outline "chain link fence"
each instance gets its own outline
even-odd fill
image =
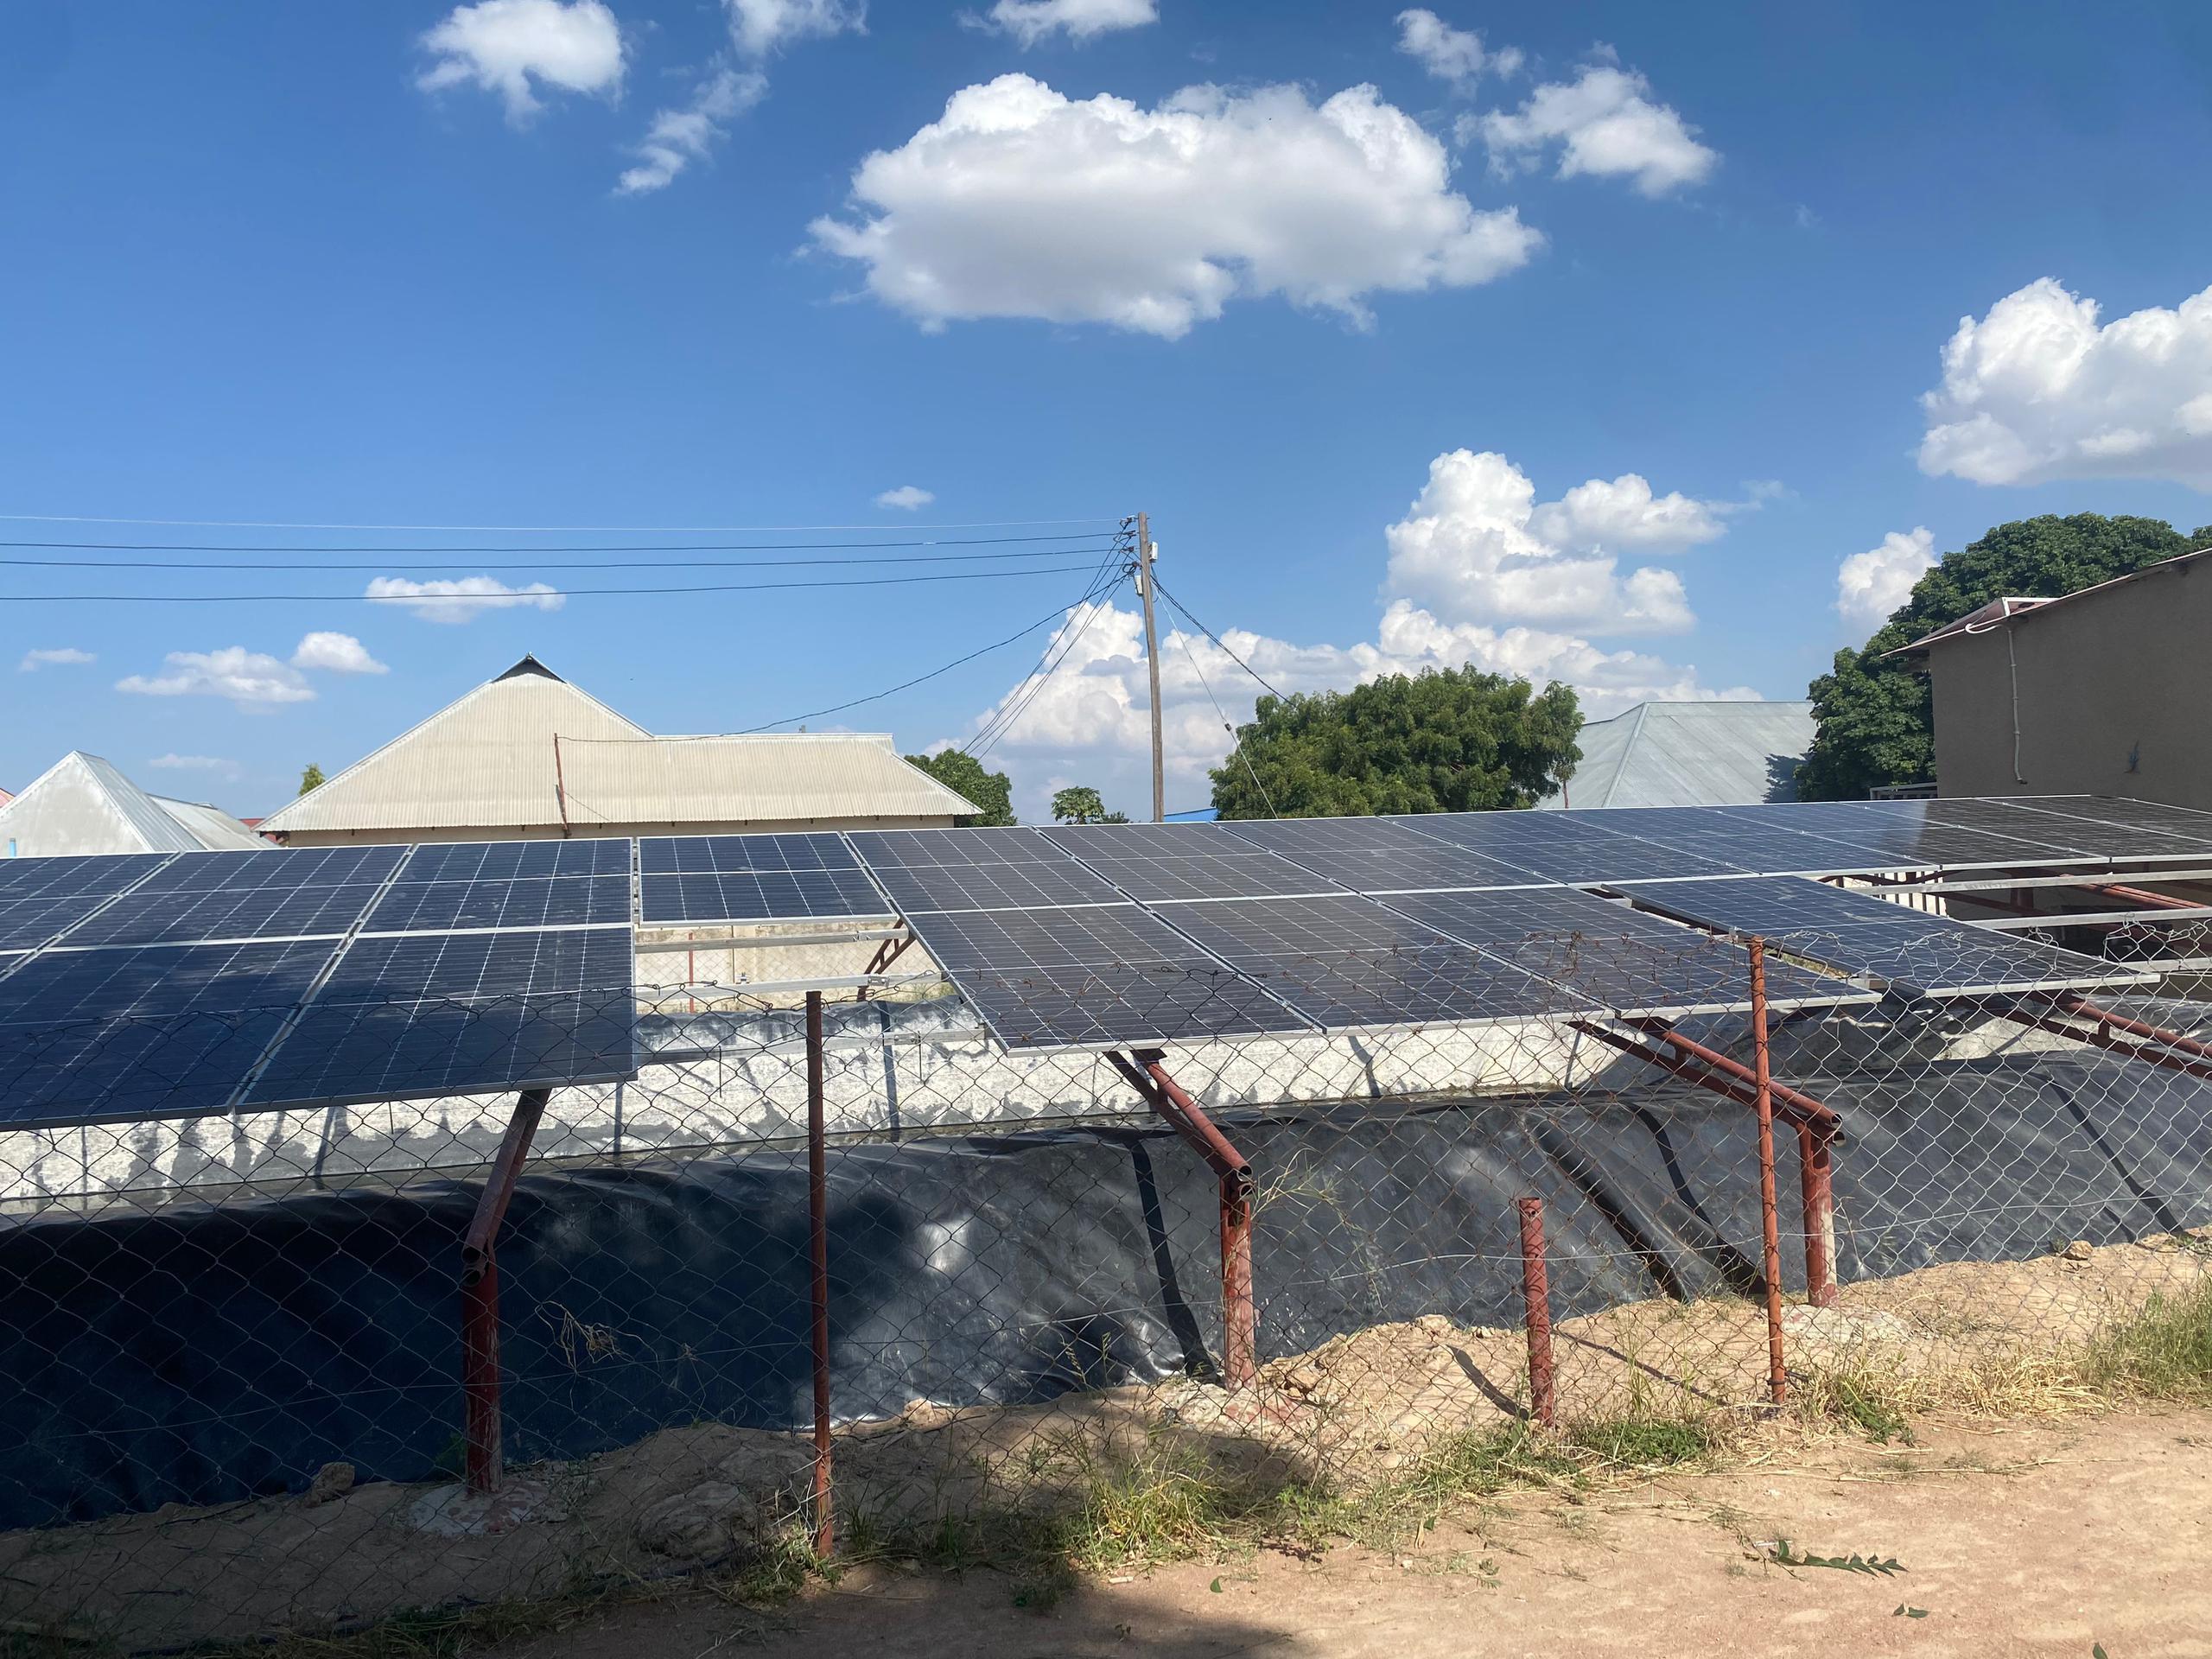
[[[1851,959],[1852,940],[1793,934],[1753,950],[1686,931],[1680,949],[1581,935],[1528,938],[1474,986],[1465,950],[1318,956],[1271,969],[1306,1004],[1333,998],[1353,1029],[1121,1049],[1008,1052],[983,1032],[975,1006],[1042,1007],[1198,1033],[1233,1023],[1244,981],[1144,964],[970,988],[973,1004],[928,969],[813,992],[696,982],[637,995],[644,1063],[632,1083],[0,1135],[0,1621],[10,1630],[141,1649],[371,1621],[407,1609],[494,1602],[829,1548],[959,1555],[1099,1508],[1149,1478],[1308,1495],[1388,1488],[1499,1435],[1634,1445],[1832,1425],[1890,1433],[1922,1409],[2039,1410],[2084,1397],[2145,1362],[2173,1320],[2212,1322],[2212,944],[2198,919],[2049,935],[2144,968],[2140,982],[2095,990],[1976,991],[1969,946],[1929,944],[1887,978],[1967,988],[1937,999],[1858,989],[1808,966]],[[32,1097],[78,1067],[121,1064],[181,1090],[213,1048],[262,1033],[249,1016],[41,1037],[6,1054],[10,1087]],[[470,1005],[452,1040],[537,1076],[577,1023],[515,998]]]

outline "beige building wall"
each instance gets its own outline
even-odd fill
[[[957,820],[951,815],[920,817],[868,817],[766,821],[662,823],[575,823],[565,831],[565,838],[581,839],[832,830],[952,827]],[[481,826],[296,830],[281,835],[283,844],[291,847],[486,842],[563,839],[564,830],[558,823],[515,826]]]
[[[2018,615],[1983,633],[1948,638],[1929,646],[1939,791],[1945,797],[2081,793],[2131,797],[2212,811],[2212,559],[2161,566],[2088,594]]]

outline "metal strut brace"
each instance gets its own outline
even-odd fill
[[[914,943],[915,935],[909,931],[884,939],[879,945],[863,972],[864,976],[880,974],[908,948]],[[864,982],[859,988],[855,1000],[861,1001],[867,1001],[872,987]]]
[[[499,1332],[498,1235],[550,1092],[541,1088],[520,1094],[463,1242],[461,1275],[466,1486],[472,1494],[496,1491],[503,1478],[501,1393]]]
[[[1254,1182],[1250,1164],[1164,1069],[1164,1050],[1135,1050],[1133,1058],[1116,1051],[1107,1056],[1122,1075],[1208,1164],[1219,1179],[1224,1325],[1223,1381],[1230,1390],[1247,1387],[1256,1380],[1256,1319],[1252,1281],[1252,1230]]]

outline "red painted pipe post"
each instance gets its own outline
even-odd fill
[[[1220,1178],[1221,1211],[1220,1235],[1223,1282],[1224,1324],[1223,1372],[1224,1387],[1232,1391],[1249,1386],[1256,1381],[1256,1319],[1252,1274],[1253,1185],[1248,1170],[1225,1172]]]
[[[462,1353],[464,1408],[464,1480],[470,1493],[486,1494],[497,1491],[503,1479],[503,1429],[499,1325],[498,1235],[549,1096],[548,1090],[526,1090],[518,1099],[462,1245]]]
[[[1530,1195],[1517,1199],[1526,1331],[1528,1338],[1532,1419],[1547,1428],[1554,1423],[1554,1373],[1541,1199]]]
[[[1769,1344],[1769,1385],[1771,1402],[1778,1406],[1785,1401],[1786,1385],[1783,1351],[1778,1213],[1774,1156],[1773,1103],[1770,1070],[1763,938],[1748,941],[1763,1237],[1763,1262]]]
[[[1835,1273],[1835,1242],[1833,1182],[1834,1124],[1800,1124],[1799,1143],[1808,1300],[1815,1306],[1833,1306],[1839,1297]]]
[[[826,1560],[834,1550],[834,1523],[830,1405],[825,1084],[822,993],[806,993],[805,1030],[807,1077],[812,1382],[814,1417],[813,1465],[814,1552],[817,1559]]]

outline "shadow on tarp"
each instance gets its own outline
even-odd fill
[[[0,1236],[0,1527],[39,1525],[301,1489],[326,1461],[350,1461],[362,1479],[425,1479],[459,1459],[459,1248],[479,1187],[447,1182],[19,1224]],[[1262,1357],[1301,1351],[1333,1335],[1429,1313],[1492,1327],[1520,1320],[1515,1197],[1544,1197],[1557,1317],[1637,1300],[1755,1288],[1760,1253],[1755,1129],[1748,1109],[1671,1083],[1583,1102],[1556,1096],[1223,1116],[1258,1178],[1255,1255]],[[947,1405],[1040,1402],[1067,1392],[1211,1370],[1220,1338],[1217,1185],[1200,1161],[1166,1131],[1104,1127],[842,1147],[830,1160],[835,1402],[841,1420],[892,1416],[918,1397]],[[791,1152],[528,1174],[520,1184],[500,1246],[508,1459],[580,1458],[702,1420],[780,1431],[810,1421],[804,1158]],[[1950,1260],[2022,1260],[2072,1237],[2106,1243],[2204,1222],[2212,1213],[2212,1084],[2124,1060],[2030,1055],[1916,1071],[1905,1100],[1894,1074],[1822,1088],[1846,1125],[1836,1177],[1841,1276],[1869,1279]],[[1777,1136],[1786,1278],[1800,1290],[1795,1137]]]

